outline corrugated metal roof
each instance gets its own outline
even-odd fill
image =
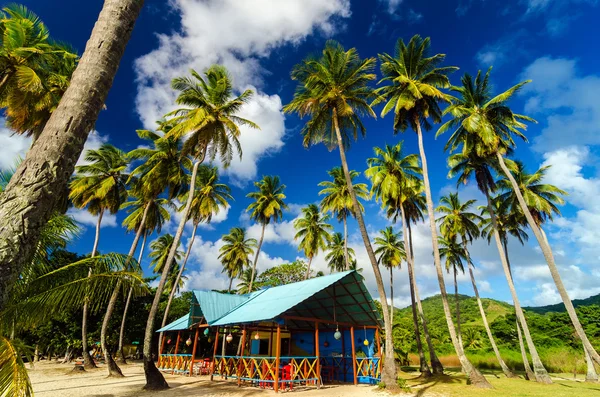
[[[160,329],[155,332],[175,331],[188,329],[189,327],[188,321],[189,321],[190,314],[189,313]]]
[[[195,300],[199,307],[199,308],[207,323],[210,324],[223,316],[249,299],[246,295],[225,294],[212,291],[193,291]],[[197,313],[193,309],[192,312],[193,317],[198,317]]]

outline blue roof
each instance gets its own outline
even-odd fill
[[[159,332],[172,331],[184,330],[189,328],[189,323],[188,325],[190,315],[189,313],[160,329],[155,332]]]
[[[249,299],[246,295],[225,294],[212,291],[193,291],[194,299],[192,310],[192,321],[195,321],[199,317],[203,316],[208,324],[212,324],[212,323],[243,303]]]

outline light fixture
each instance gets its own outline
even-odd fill
[[[340,340],[342,336],[341,331],[340,333],[339,328],[340,327],[336,326],[336,330],[334,334],[334,338],[337,340]]]
[[[229,333],[226,337],[227,344],[228,343],[230,343],[233,339],[233,337],[231,333]]]
[[[207,336],[208,336],[210,331],[209,330],[207,327],[204,331],[204,335]]]
[[[365,346],[369,346],[369,342],[366,338],[363,343]]]
[[[257,331],[254,337],[255,340],[259,340],[260,338],[258,331]]]
[[[171,339],[168,339],[167,342],[167,344],[171,344]]]
[[[185,341],[187,342],[185,342],[187,346],[190,346],[192,343],[191,337],[190,337]]]

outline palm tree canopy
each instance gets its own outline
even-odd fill
[[[69,197],[77,208],[88,207],[88,211],[96,215],[102,210],[107,210],[114,214],[118,211],[121,205],[127,199],[127,181],[129,176],[126,172],[128,162],[125,153],[109,144],[103,144],[98,150],[87,150],[85,157],[88,164],[77,166],[75,175],[70,185],[70,192]]]
[[[154,266],[154,273],[160,274],[163,269],[170,251],[174,242],[174,237],[170,234],[165,234],[154,240],[150,245],[151,251],[148,257],[152,258],[151,266]],[[175,254],[174,261],[174,266],[170,267],[173,268],[181,259],[184,253],[179,249],[180,245],[180,241]]]
[[[379,235],[375,238],[374,242],[376,246],[375,254],[378,255],[378,262],[389,268],[400,267],[403,260],[406,260],[406,254],[401,232],[395,232],[391,226],[389,226],[382,230],[381,230]]]
[[[451,193],[441,197],[440,204],[435,210],[443,215],[437,219],[442,235],[451,237],[460,236],[462,241],[472,241],[480,236],[479,225],[483,219],[477,214],[470,211],[475,204],[477,200],[468,200],[462,203],[457,193]]]
[[[140,225],[146,205],[150,205],[147,215],[144,227],[144,234],[148,235],[154,232],[160,233],[165,222],[170,220],[171,216],[169,210],[175,210],[175,206],[170,200],[163,198],[151,198],[149,199],[135,198],[122,204],[121,209],[127,209],[129,215],[123,220],[122,225],[126,228],[127,232],[136,232]]]
[[[198,169],[196,179],[195,190],[192,201],[189,218],[193,220],[194,224],[198,224],[202,222],[210,223],[213,216],[229,206],[229,200],[233,200],[229,186],[219,182],[219,175],[217,166],[202,165]],[[180,201],[184,203],[187,202],[188,191],[180,197]],[[186,206],[184,204],[180,210]]]
[[[334,179],[331,181],[324,181],[317,184],[323,188],[318,194],[324,196],[320,204],[322,211],[326,212],[330,212],[340,221],[346,218],[350,215],[354,216],[353,204],[351,194],[345,179],[342,167],[335,167],[327,172]],[[362,183],[353,183],[353,188],[357,198],[368,199],[368,189],[366,184]],[[354,170],[349,170],[351,180],[354,180],[360,173]],[[365,208],[360,201],[357,201],[362,212]]]
[[[245,228],[235,227],[230,230],[230,232],[222,237],[224,244],[219,250],[219,259],[223,265],[223,272],[226,272],[230,278],[240,277],[245,269],[251,264],[249,257],[254,254],[254,250],[257,246],[257,240],[253,238],[246,238],[246,232]]]
[[[340,272],[346,270],[345,254],[344,247],[344,237],[341,233],[337,232],[332,234],[328,245],[327,246],[327,253],[325,257],[330,271],[335,271]],[[356,261],[355,258],[355,252],[353,248],[347,247],[350,265],[351,264]]]
[[[255,201],[249,205],[247,209],[250,214],[251,219],[262,225],[268,224],[272,221],[277,222],[281,221],[283,214],[283,210],[288,208],[284,201],[286,197],[284,193],[286,186],[281,184],[278,176],[264,176],[260,181],[253,183],[258,190],[250,193],[245,196],[251,198]]]
[[[324,251],[327,247],[327,245],[330,240],[330,231],[334,228],[327,222],[329,219],[329,215],[321,213],[316,204],[310,204],[302,209],[302,216],[294,221],[294,226],[297,231],[294,240],[301,240],[297,249],[303,250],[305,255],[309,258],[314,257],[320,251]]]
[[[295,66],[291,74],[292,79],[298,81],[298,85],[292,101],[283,108],[285,113],[297,113],[302,119],[306,116],[311,118],[302,129],[303,141],[305,147],[320,143],[324,144],[331,150],[338,145],[333,119],[335,114],[342,136],[342,143],[346,149],[350,145],[351,137],[356,141],[359,133],[364,136],[367,132],[360,118],[363,115],[376,116],[367,100],[372,96],[372,90],[368,83],[376,78],[373,72],[376,62],[374,58],[361,59],[355,47],[346,51],[338,42],[331,40],[326,43],[320,57],[308,57],[299,64]]]
[[[244,104],[248,103],[253,94],[252,90],[247,90],[238,96],[234,97],[232,79],[225,67],[218,65],[213,65],[204,74],[204,78],[194,70],[190,71],[192,77],[180,77],[172,80],[172,88],[180,92],[175,103],[184,106],[166,115],[175,126],[166,134],[177,138],[187,137],[182,149],[182,155],[191,155],[196,158],[207,156],[211,161],[218,157],[222,164],[226,167],[230,164],[235,148],[241,160],[242,150],[239,140],[241,126],[259,129],[258,125],[251,121],[238,116]]]
[[[515,160],[511,172],[516,180],[520,190],[535,221],[538,226],[547,221],[552,219],[553,214],[561,215],[557,205],[564,205],[565,201],[561,196],[569,194],[554,185],[542,183],[543,180],[550,166],[546,166],[542,167],[532,174],[526,172],[524,164]],[[508,178],[505,176],[497,182],[499,188],[506,192],[499,195],[499,200],[507,201],[513,211],[520,211],[520,207],[516,195]]]
[[[385,53],[379,55],[383,77],[379,83],[387,84],[374,91],[377,95],[373,105],[386,102],[381,114],[382,118],[393,109],[394,113],[394,132],[404,131],[410,126],[415,132],[420,124],[428,131],[431,127],[429,117],[435,123],[441,122],[442,112],[439,106],[439,102],[450,102],[450,95],[443,93],[440,89],[451,87],[448,74],[459,68],[449,66],[445,67],[438,66],[445,60],[445,54],[428,55],[430,47],[430,39],[414,35],[406,45],[402,39],[397,40],[394,57]]]
[[[440,258],[445,261],[445,266],[448,273],[451,270],[464,273],[463,261],[467,260],[466,254],[463,246],[457,240],[455,236],[454,237],[440,236],[438,239]]]
[[[506,243],[508,235],[512,235],[522,244],[528,240],[528,235],[525,230],[527,222],[522,211],[516,211],[512,209],[509,201],[501,199],[500,196],[492,197],[492,206],[496,219],[498,232],[502,240]],[[480,225],[482,237],[487,238],[489,244],[493,236],[494,229],[487,206],[479,206],[482,216],[482,220]]]
[[[408,223],[416,223],[424,220],[423,212],[426,211],[426,199],[424,193],[424,185],[422,180],[418,179],[403,187],[402,194],[396,198],[389,197],[382,203],[382,207],[386,209],[386,217],[396,223],[401,217],[401,212],[400,203],[404,208],[405,214]]]

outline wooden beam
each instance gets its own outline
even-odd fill
[[[346,372],[347,368],[346,363],[346,351],[345,346],[344,329],[342,328],[341,332],[340,330],[342,337],[341,337],[343,364],[343,382],[347,381],[346,380]]]
[[[243,361],[244,351],[244,347],[246,336],[246,331],[245,327],[242,331],[242,334],[240,342],[241,346],[240,355],[240,359],[238,360],[237,377],[237,382],[238,386],[241,386],[241,366]]]
[[[354,327],[351,327],[350,330],[351,337],[352,355],[353,372],[354,380],[354,385],[358,384],[357,376],[356,359],[355,343],[354,332]]]
[[[302,321],[319,323],[324,324],[330,324],[333,322],[329,320],[322,320],[317,318],[296,316],[284,315],[279,317],[289,320]],[[366,325],[356,324],[345,322],[337,322],[337,324],[350,327],[356,325],[370,329],[374,329],[379,327],[376,325]]]
[[[174,355],[176,356],[178,352],[178,349],[180,341],[181,331],[178,331],[177,335],[177,339],[175,348]],[[175,368],[175,366],[172,371],[172,374],[174,374]],[[175,356],[175,360],[176,362],[176,358]]]
[[[381,348],[380,341],[379,330],[377,327],[375,330],[375,336],[377,349],[377,353],[380,358],[381,356]]]
[[[322,384],[321,373],[320,362],[319,341],[319,322],[315,322],[315,347],[316,357],[317,379],[317,384],[318,388]]]
[[[161,339],[161,343],[159,351],[159,357],[161,356],[164,350],[165,339],[164,335]]]
[[[277,324],[276,341],[276,353],[275,368],[274,391],[278,393],[279,387],[279,372],[280,374],[279,368],[280,364],[281,348],[281,331],[280,326],[281,325]]]
[[[195,357],[197,346],[198,338],[199,328],[196,328],[195,335],[194,343],[193,346],[192,355],[190,363],[189,374],[190,378],[193,374],[193,368]]]
[[[219,332],[219,328],[217,326],[215,337],[215,341],[213,353],[213,360],[211,370],[210,380],[212,381],[214,376],[214,372],[216,363],[216,355],[218,347]]]

